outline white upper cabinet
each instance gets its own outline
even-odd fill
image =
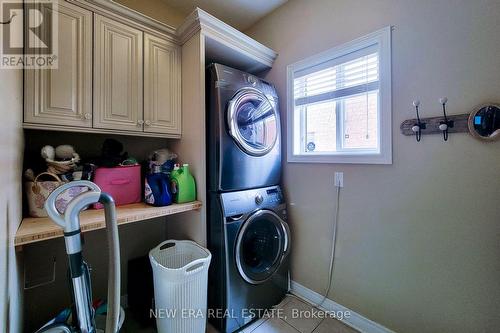
[[[59,2],[57,12],[59,24],[58,39],[59,50],[58,55],[58,68],[49,70],[44,69],[38,70],[25,70],[25,98],[24,123],[68,126],[77,127],[92,127],[92,12],[66,2]],[[48,10],[45,6],[41,10]]]
[[[181,135],[181,77],[180,64],[181,60],[180,47],[164,38],[145,33],[144,40],[144,132],[159,133]]]
[[[143,32],[139,30],[111,19],[96,14],[94,18],[94,109],[93,128],[128,131],[143,131]]]

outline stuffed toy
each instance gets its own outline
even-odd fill
[[[71,145],[60,145],[55,148],[49,145],[42,147],[41,153],[42,159],[43,157],[47,164],[47,170],[49,173],[60,174],[71,172],[75,169],[80,161],[80,157]]]

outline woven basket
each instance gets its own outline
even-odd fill
[[[36,176],[35,180],[25,182],[25,190],[27,198],[29,211],[29,215],[33,217],[47,217],[48,215],[44,207],[45,202],[52,191],[58,187],[66,183],[63,181],[55,174],[47,172],[43,172]],[[73,187],[61,193],[61,194],[56,201],[56,207],[61,214],[65,211],[66,207],[71,200],[79,194],[88,190],[86,187]],[[44,175],[51,176],[55,180],[45,181],[39,181],[38,178]]]

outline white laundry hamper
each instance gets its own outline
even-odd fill
[[[149,256],[153,271],[155,303],[155,313],[158,333],[204,333],[206,328],[207,310],[207,296],[208,270],[211,259],[211,252],[194,242],[188,241],[167,240],[151,250]]]

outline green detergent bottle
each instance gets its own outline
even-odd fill
[[[196,187],[194,178],[191,174],[189,170],[189,164],[183,164],[182,168],[176,168],[172,171],[171,175],[172,193],[174,196],[174,202],[179,203],[184,203],[194,201],[196,200]]]

